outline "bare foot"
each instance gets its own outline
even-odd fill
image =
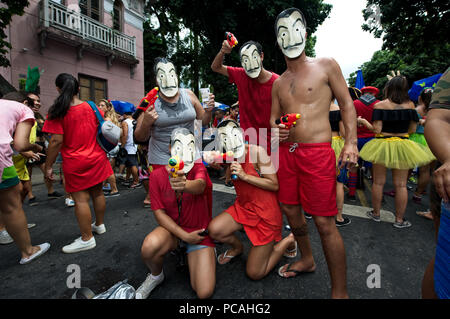
[[[242,248],[240,249],[230,249],[221,254],[217,257],[217,260],[220,265],[224,265],[230,262],[231,262],[232,259],[242,254],[243,250]]]
[[[280,240],[280,244],[286,241],[289,242],[289,246],[286,249],[283,255],[284,257],[291,258],[295,258],[297,255],[297,244],[295,240],[295,238],[291,232],[290,234],[281,241]]]
[[[416,213],[417,215],[425,218],[431,220],[433,220],[433,216],[431,212],[431,211],[427,210],[429,211],[417,211]]]

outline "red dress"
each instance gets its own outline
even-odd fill
[[[61,148],[61,153],[63,160],[62,166],[65,179],[65,188],[68,193],[72,193],[88,189],[106,180],[113,172],[105,152],[99,145],[96,138],[98,126],[98,121],[94,112],[87,102],[83,102],[82,104],[71,106],[65,117],[61,119],[46,120],[44,124],[43,131],[50,134],[63,134],[63,144]]]
[[[225,211],[233,217],[237,223],[242,224],[247,235],[254,246],[258,246],[265,245],[273,241],[277,242],[281,240],[282,222],[282,214],[279,205],[276,192],[268,191],[238,179],[234,183],[237,196],[235,203]],[[259,175],[250,159],[250,145],[245,158],[245,163],[241,163],[242,168],[246,174],[259,177]]]

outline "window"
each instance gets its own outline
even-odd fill
[[[116,0],[114,1],[113,12],[113,29],[120,31],[124,30],[123,29],[123,5],[122,1],[118,0]]]
[[[80,13],[82,14],[90,17],[98,21],[101,21],[101,1],[99,0],[81,0],[79,1]]]
[[[141,4],[140,0],[130,0],[130,8],[135,11],[139,13],[141,13]]]
[[[79,77],[80,95],[80,99],[84,101],[88,101],[89,100],[94,101],[97,105],[101,99],[107,99],[107,81],[102,79],[80,74]]]

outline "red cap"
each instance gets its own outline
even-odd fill
[[[371,86],[367,86],[362,88],[361,89],[362,94],[371,93],[376,97],[379,93],[379,89],[375,87]]]

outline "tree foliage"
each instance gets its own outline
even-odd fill
[[[386,74],[391,70],[400,70],[408,79],[411,86],[414,81],[445,71],[450,61],[450,46],[449,42],[450,26],[448,22],[450,17],[450,5],[449,1],[435,0],[422,1],[416,0],[368,0],[366,9],[362,11],[366,22],[361,28],[372,33],[377,38],[383,37],[383,49],[374,53],[371,61],[364,63],[361,67],[366,85],[372,85],[382,89],[387,81]],[[354,85],[356,78],[356,72],[350,75],[349,84]]]
[[[144,43],[146,70],[146,88],[152,87],[154,80],[154,75],[150,74],[155,53],[160,53],[172,59],[178,68],[182,82],[190,86],[196,92],[199,85],[204,86],[210,85],[213,89],[217,101],[228,104],[233,104],[237,99],[236,89],[229,85],[226,78],[212,72],[210,67],[213,60],[218,52],[225,37],[225,30],[234,33],[240,43],[226,59],[225,64],[232,66],[240,66],[238,51],[240,45],[250,40],[258,41],[262,44],[264,55],[264,68],[279,73],[283,72],[285,68],[284,58],[276,43],[274,25],[276,17],[281,11],[290,7],[297,7],[304,13],[307,23],[308,40],[306,50],[308,55],[314,55],[314,45],[316,40],[313,34],[317,28],[328,16],[332,6],[321,0],[252,0],[220,1],[195,0],[187,1],[180,0],[162,1],[154,0],[149,2],[146,9],[147,13],[157,18],[159,26],[148,24],[145,28],[154,35],[145,35],[145,39],[150,41]],[[180,30],[190,30],[188,35],[183,41],[178,35]]]
[[[10,62],[7,57],[8,51],[12,48],[10,43],[4,39],[8,38],[5,33],[5,29],[10,23],[14,15],[18,15],[20,16],[24,14],[24,10],[29,4],[28,0],[2,0],[2,6],[0,6],[0,67],[10,67]]]

